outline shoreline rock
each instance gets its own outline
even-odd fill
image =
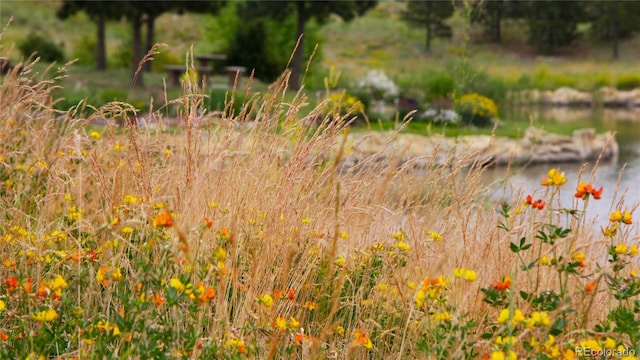
[[[568,87],[561,87],[555,90],[537,90],[539,89],[524,90],[512,93],[509,96],[510,101],[521,104],[537,104],[553,106],[582,106],[586,107],[599,106],[614,108],[627,107],[629,108],[640,107],[640,89],[626,90],[621,90],[611,87],[602,87],[592,92],[581,91]]]
[[[485,166],[498,166],[547,163],[561,163],[594,161],[598,159],[605,161],[617,159],[619,149],[613,133],[596,134],[594,129],[577,129],[569,136],[550,133],[530,126],[521,139],[483,135],[462,136],[454,138],[447,138],[441,135],[424,136],[412,134],[393,134],[389,132],[374,132],[353,134],[349,135],[352,152],[343,159],[344,165],[349,167],[368,159],[377,158],[376,162],[396,156],[402,163],[413,160],[416,167],[441,166],[452,160],[473,163],[479,163]]]

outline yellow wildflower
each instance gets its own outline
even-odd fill
[[[416,308],[421,308],[423,305],[426,299],[426,294],[424,290],[423,289],[419,289],[416,293],[415,298],[415,302]]]
[[[274,323],[274,327],[275,327],[283,331],[286,329],[287,323],[285,318],[283,317],[277,317]]]
[[[503,351],[496,351],[492,352],[490,359],[493,360],[517,360],[517,356],[514,351],[510,350],[506,353]]]
[[[68,285],[68,284],[61,275],[57,275],[51,282],[50,287],[55,290],[63,289],[69,286]]]
[[[185,284],[182,283],[180,279],[176,278],[172,278],[170,281],[170,286],[175,289],[176,289],[177,292],[180,293],[184,292],[186,288]]]
[[[557,168],[553,168],[548,171],[547,178],[543,178],[541,185],[546,186],[554,186],[558,187],[566,183],[567,181],[566,177],[564,172],[560,173]]]
[[[428,232],[428,234],[429,238],[435,242],[441,242],[442,240],[442,235],[437,232]]]
[[[121,232],[124,234],[129,234],[133,233],[133,228],[129,226],[125,226],[125,227],[121,229]]]
[[[539,261],[540,265],[545,266],[547,266],[551,264],[551,260],[550,259],[547,255],[543,255],[540,259]]]
[[[264,294],[258,298],[258,301],[264,305],[265,307],[270,308],[273,304],[273,299],[271,295],[266,293]]]
[[[627,253],[628,247],[626,244],[622,243],[619,243],[615,248],[615,252],[620,255],[623,255]]]
[[[450,320],[452,316],[451,315],[449,312],[443,312],[441,313],[437,313],[433,316],[435,321],[445,321]]]
[[[50,308],[51,309],[44,310],[35,314],[31,315],[32,320],[39,322],[50,322],[55,320],[58,318],[58,314],[55,310]]]
[[[472,282],[476,280],[477,279],[477,275],[475,271],[463,268],[455,268],[453,274],[455,278],[462,278],[468,282]]]
[[[99,132],[95,131],[91,131],[89,135],[92,138],[96,140],[100,140],[101,138],[101,134]]]
[[[513,345],[516,341],[516,337],[514,336],[509,336],[501,337],[503,336],[498,336],[496,339],[495,343],[498,345]]]
[[[395,239],[399,242],[402,242],[406,240],[406,238],[405,234],[401,229],[400,231],[392,233],[391,237]]]
[[[123,198],[124,203],[131,204],[136,204],[138,200],[135,196],[127,194],[126,196],[125,194],[124,200]]]
[[[504,323],[508,321],[509,320],[513,323],[519,323],[525,321],[525,317],[519,309],[514,309],[516,310],[512,312],[508,309],[502,309],[497,319],[498,323]]]
[[[400,250],[401,251],[407,252],[408,251],[411,249],[411,246],[408,244],[402,241],[398,241],[394,246]]]
[[[295,329],[299,327],[300,326],[300,322],[292,316],[291,316],[288,321],[288,325],[291,329]]]
[[[82,216],[82,210],[78,209],[74,204],[72,207],[71,205],[69,209],[68,220],[71,221],[76,221],[81,220]]]

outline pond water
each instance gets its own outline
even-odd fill
[[[521,121],[524,129],[530,124],[543,128],[547,125],[560,122],[578,128],[595,128],[598,133],[610,130],[616,132],[616,139],[619,145],[619,156],[616,160],[599,163],[592,177],[593,164],[565,164],[537,165],[512,169],[505,188],[497,188],[492,196],[498,198],[503,197],[507,200],[521,192],[525,195],[532,193],[542,196],[544,189],[540,184],[541,179],[551,167],[556,167],[567,175],[567,188],[561,191],[561,203],[563,207],[572,208],[579,202],[573,197],[581,169],[585,168],[581,176],[582,181],[591,182],[598,187],[603,186],[604,190],[601,201],[589,201],[587,214],[599,226],[606,225],[609,213],[617,208],[632,210],[640,204],[640,109],[623,109],[559,108],[522,108],[505,110],[500,116],[507,121]],[[505,168],[494,168],[486,170],[486,181],[503,180],[506,176]],[[634,212],[634,224],[640,224],[640,208]],[[618,202],[624,198],[624,205]],[[637,231],[640,226],[635,226]]]

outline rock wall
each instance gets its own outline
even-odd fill
[[[455,138],[447,138],[441,135],[423,136],[412,134],[396,134],[385,132],[374,132],[349,135],[350,153],[344,160],[345,165],[350,166],[363,161],[376,161],[387,160],[391,157],[398,157],[401,162],[414,161],[417,167],[425,167],[433,165],[443,165],[452,160],[472,163],[477,162],[488,166],[493,165],[550,163],[594,161],[599,158],[603,160],[615,160],[618,155],[618,146],[613,133],[596,134],[594,129],[581,129],[574,131],[571,136],[567,136],[550,133],[532,127],[526,130],[523,139],[515,139],[485,135],[463,136]]]
[[[629,91],[620,90],[610,87],[603,87],[594,92],[585,92],[566,87],[562,87],[555,90],[525,90],[510,94],[509,98],[512,102],[532,104],[541,104],[559,106],[590,106],[599,105],[607,107],[640,107],[640,89],[628,90]]]

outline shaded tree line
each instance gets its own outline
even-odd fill
[[[377,4],[377,0],[351,0],[329,1],[303,0],[261,0],[239,1],[214,0],[202,1],[176,0],[63,0],[58,15],[62,20],[78,12],[85,12],[96,25],[96,69],[105,70],[107,65],[105,29],[109,21],[125,19],[131,24],[132,50],[131,68],[134,73],[142,59],[154,44],[155,22],[158,17],[167,12],[181,13],[190,12],[217,14],[225,6],[233,6],[235,15],[240,20],[227,49],[230,61],[254,69],[258,77],[268,80],[275,79],[287,65],[291,69],[290,88],[296,89],[300,87],[305,61],[309,60],[314,44],[306,42],[310,35],[313,39],[313,32],[309,30],[309,23],[322,24],[332,15],[348,21],[363,14]],[[579,37],[578,24],[588,24],[590,34],[594,39],[611,42],[613,59],[619,57],[619,41],[628,38],[640,29],[640,2],[596,0],[589,1],[523,0],[396,0],[406,2],[406,8],[401,17],[411,26],[423,28],[425,32],[425,50],[429,52],[434,38],[451,38],[453,30],[447,20],[451,18],[457,9],[464,9],[471,22],[481,26],[489,39],[498,43],[502,41],[504,21],[515,20],[523,25],[528,35],[528,42],[541,52],[548,54],[575,41]],[[282,52],[283,47],[293,51],[293,55]]]
[[[541,0],[482,0],[471,2],[460,0],[408,0],[406,10],[403,14],[403,19],[412,26],[423,27],[426,31],[425,51],[429,51],[434,37],[451,38],[452,30],[446,21],[453,16],[456,7],[462,8],[468,5],[470,21],[481,26],[489,39],[498,43],[502,42],[503,25],[505,21],[516,20],[523,25],[527,34],[529,43],[542,53],[551,54],[561,47],[572,44],[579,36],[578,27],[581,23],[589,25],[589,34],[596,40],[611,42],[612,56],[616,60],[619,56],[619,41],[628,38],[640,29],[640,24],[637,20],[640,16],[640,1],[606,0],[576,1]]]
[[[520,20],[526,27],[529,43],[539,51],[546,54],[552,54],[559,48],[570,44],[579,38],[578,25],[583,24],[588,25],[588,33],[595,40],[610,42],[612,47],[612,57],[616,60],[619,56],[619,40],[628,38],[634,33],[640,30],[640,24],[637,20],[640,15],[640,2],[619,0],[565,1],[537,0],[484,0],[473,5],[471,21],[482,25],[489,38],[497,43],[502,41],[502,23],[506,20]]]
[[[304,34],[307,23],[313,19],[322,24],[332,13],[347,21],[361,15],[376,4],[378,0],[352,0],[330,1],[296,0],[255,0],[235,3],[237,16],[242,20],[241,25],[236,31],[229,50],[230,59],[237,64],[248,66],[257,70],[259,74],[267,79],[274,79],[288,63],[282,63],[281,56],[278,60],[268,56],[269,36],[266,31],[267,22],[286,23],[293,15],[295,24],[290,35],[291,50],[295,48],[290,65],[291,71],[290,88],[299,89],[304,58],[305,40]],[[180,0],[136,0],[132,1],[86,0],[64,0],[57,14],[63,20],[78,12],[85,12],[96,25],[96,68],[101,71],[107,69],[105,30],[107,21],[125,19],[131,24],[133,55],[131,61],[132,72],[136,72],[139,63],[154,44],[155,20],[161,15],[168,12],[194,12],[215,14],[226,4],[225,0],[194,1]],[[142,38],[144,27],[146,39]],[[293,46],[299,40],[298,47]]]

